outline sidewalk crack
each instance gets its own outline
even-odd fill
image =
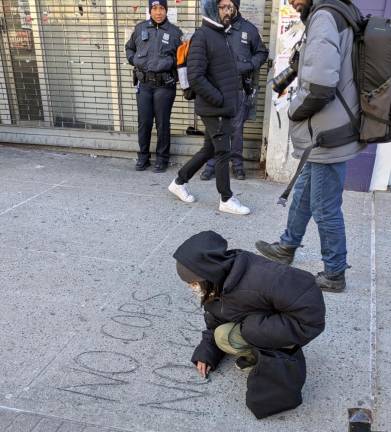
[[[12,206],[5,210],[1,212],[0,211],[0,216],[1,216],[8,213],[13,210],[29,202],[42,195],[63,185],[63,184],[67,182],[64,180],[63,182],[56,184],[45,190],[21,202]]]

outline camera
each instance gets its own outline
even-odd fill
[[[298,41],[293,48],[291,56],[289,60],[289,66],[281,72],[275,77],[271,80],[272,84],[272,89],[279,94],[279,96],[283,93],[286,88],[294,81],[297,76],[298,71],[300,51],[301,41]]]

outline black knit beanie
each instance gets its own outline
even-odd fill
[[[168,9],[167,0],[148,0],[149,2],[149,12],[151,12],[152,7],[156,5],[160,5],[164,7],[167,12]]]

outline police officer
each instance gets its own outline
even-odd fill
[[[163,172],[167,169],[170,153],[170,117],[176,93],[176,83],[177,79],[176,66],[176,51],[181,42],[182,32],[178,27],[170,23],[167,17],[167,0],[149,0],[150,19],[137,24],[134,31],[126,45],[126,55],[130,64],[134,66],[134,77],[133,81],[137,88],[138,126],[138,137],[140,149],[136,166],[136,171],[143,171],[150,166],[150,142],[154,117],[156,122],[157,136],[156,159],[154,172]]]
[[[240,0],[223,0],[219,2],[219,7],[226,7],[226,19],[231,19],[231,27],[228,31],[228,40],[236,58],[239,75],[239,107],[238,112],[232,123],[233,129],[231,148],[231,159],[233,175],[236,179],[245,180],[245,172],[243,166],[243,129],[245,121],[249,118],[250,105],[255,102],[255,92],[257,88],[260,68],[267,60],[269,52],[263,43],[256,27],[251,23],[242,17],[239,11],[240,4]],[[208,161],[200,177],[203,180],[209,180],[214,176],[215,168],[215,158]]]

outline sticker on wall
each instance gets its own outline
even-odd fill
[[[19,30],[9,29],[8,32],[9,44],[10,48],[17,49],[29,50],[30,52],[33,48],[33,40],[31,31],[27,29]]]
[[[133,13],[137,13],[139,6],[137,5],[132,6],[133,8]]]
[[[5,1],[4,4],[4,8],[6,7],[10,9],[9,13],[15,14],[19,14],[20,18],[21,28],[24,29],[32,29],[32,19],[30,13],[29,1],[27,0],[17,0],[17,7],[13,7],[16,6],[16,2],[6,2],[10,4],[8,6]]]
[[[240,10],[241,14],[253,24],[257,27],[258,31],[262,34],[264,20],[265,4],[265,0],[242,0],[240,6]]]
[[[23,29],[32,29],[32,23],[33,19],[32,19],[31,15],[27,14],[23,16],[21,27]]]
[[[42,23],[44,24],[48,24],[49,22],[49,13],[46,11],[45,10],[42,14]]]

